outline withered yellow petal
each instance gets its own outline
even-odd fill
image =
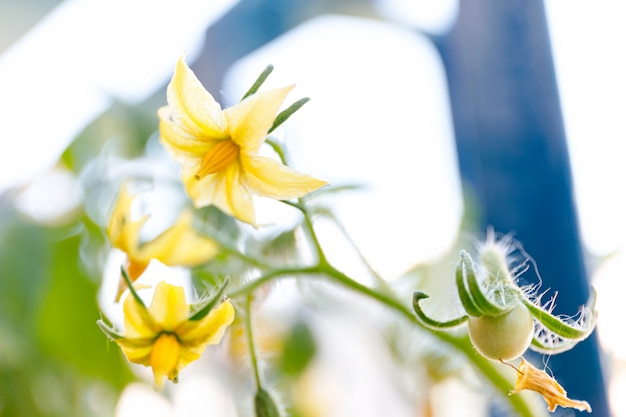
[[[246,158],[242,157],[241,161],[245,175],[245,183],[248,189],[252,191],[257,195],[277,199],[287,199],[301,197],[326,185],[326,182],[298,172],[272,159],[261,157]]]
[[[266,138],[269,130],[272,125],[281,105],[288,93],[292,90],[294,86],[289,86],[283,88],[257,93],[250,96],[244,100],[229,108],[223,111],[227,122],[227,128],[231,138],[241,149],[242,154],[256,155],[261,145]]]
[[[167,332],[172,331],[188,318],[189,312],[189,307],[186,301],[183,287],[174,285],[161,281],[156,287],[152,301],[148,310],[154,322],[158,324],[161,329]]]
[[[543,396],[547,403],[549,411],[554,412],[557,406],[569,408],[574,408],[583,411],[591,412],[592,410],[588,402],[584,401],[568,399],[565,389],[544,371],[538,369],[522,358],[519,368],[514,390],[511,391],[511,394],[518,392],[525,389],[536,391]]]
[[[206,262],[215,256],[218,250],[218,245],[212,240],[197,233],[192,227],[192,221],[193,215],[191,211],[185,210],[181,214],[175,224],[151,241],[144,244],[140,249],[141,257],[147,259],[156,259],[169,266],[184,266],[191,267],[199,265]]]
[[[224,139],[228,137],[225,132],[225,121],[220,106],[213,97],[202,85],[193,72],[184,61],[182,56],[177,63],[173,77],[167,88],[167,100],[172,109],[172,118],[191,134],[200,138]]]

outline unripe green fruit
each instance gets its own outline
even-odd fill
[[[498,316],[470,317],[468,322],[469,334],[472,344],[478,352],[487,358],[495,360],[509,360],[514,359],[522,355],[529,346],[533,337],[534,327],[533,318],[528,310],[524,305],[520,303],[510,311]]]

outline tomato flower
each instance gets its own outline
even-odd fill
[[[279,108],[292,86],[252,94],[233,106],[224,110],[204,88],[182,57],[178,62],[172,79],[167,88],[168,105],[159,110],[161,142],[182,167],[182,180],[188,194],[196,207],[215,205],[226,213],[246,223],[255,225],[255,214],[252,195],[282,200],[301,197],[324,186],[326,182],[295,171],[275,160],[257,155],[275,121]]]
[[[184,289],[161,281],[157,286],[150,306],[146,307],[133,288],[124,303],[124,330],[120,333],[99,319],[98,324],[107,336],[121,347],[129,362],[151,367],[153,372],[155,385],[160,388],[164,377],[176,381],[180,370],[201,356],[207,346],[219,343],[228,327],[234,320],[234,309],[229,300],[219,301],[224,285],[212,299],[196,312],[192,313],[186,301]]]
[[[190,267],[199,265],[206,262],[214,257],[218,251],[218,246],[214,241],[195,232],[192,227],[192,212],[185,210],[174,225],[149,242],[140,242],[140,229],[150,216],[144,216],[138,219],[131,219],[131,208],[134,198],[129,192],[127,186],[123,184],[116,202],[107,229],[107,233],[111,242],[112,246],[124,252],[127,258],[125,266],[131,281],[135,281],[144,271],[152,259],[156,259],[168,266],[181,266]],[[126,287],[121,280],[120,290],[117,298]]]

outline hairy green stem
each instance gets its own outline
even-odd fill
[[[483,375],[494,386],[508,399],[511,405],[522,417],[533,417],[534,413],[519,395],[508,396],[511,386],[510,381],[497,371],[492,362],[476,353],[470,341],[468,336],[460,337],[454,336],[448,333],[427,328],[422,324],[409,306],[397,299],[392,293],[380,292],[364,285],[353,279],[330,264],[327,259],[313,225],[311,216],[303,200],[299,199],[297,203],[288,201],[283,202],[300,210],[303,215],[305,228],[318,258],[317,265],[310,267],[277,269],[270,271],[261,277],[230,293],[231,297],[247,295],[249,303],[250,294],[258,287],[274,279],[290,276],[314,277],[322,274],[345,287],[379,302],[403,316],[412,323],[417,325],[440,340],[452,346],[457,350],[463,353]],[[283,163],[287,165],[285,153],[279,144],[268,138],[267,142],[275,151]],[[251,353],[258,383],[258,370],[256,370],[256,358],[251,347]],[[249,305],[247,303],[247,315],[249,320]]]
[[[249,295],[258,287],[274,279],[296,276],[313,277],[322,274],[326,276],[345,287],[379,302],[403,316],[412,323],[427,331],[435,337],[453,347],[464,354],[492,385],[496,387],[508,400],[513,408],[522,416],[533,417],[534,413],[520,395],[508,396],[511,386],[511,382],[497,370],[492,362],[476,353],[467,336],[459,337],[443,332],[434,331],[423,326],[409,307],[396,299],[359,283],[331,265],[326,264],[305,268],[289,268],[272,271],[265,275],[230,293],[230,296],[234,298],[238,296]]]
[[[248,293],[246,297],[245,304],[245,321],[246,333],[251,363],[256,383],[257,389],[261,389],[262,387],[256,352],[254,344],[253,335],[252,324],[251,311],[252,293]]]
[[[265,263],[258,259],[245,254],[241,251],[234,248],[228,245],[216,240],[216,242],[220,247],[222,251],[239,258],[244,261],[250,265],[263,270],[268,270],[272,267],[266,263]]]

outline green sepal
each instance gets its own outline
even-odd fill
[[[465,315],[453,320],[443,322],[435,320],[427,316],[423,311],[419,305],[420,300],[430,297],[428,295],[420,291],[415,291],[413,295],[413,299],[412,304],[417,317],[421,324],[430,329],[435,331],[448,329],[452,328],[457,327],[466,322],[470,318],[466,315]]]
[[[597,314],[595,310],[596,292],[592,287],[589,299],[583,310],[587,310],[591,313],[587,320],[582,327],[574,326],[565,322],[531,301],[525,296],[521,297],[522,301],[532,315],[544,326],[559,337],[573,341],[581,341],[587,338],[593,331],[595,327]]]
[[[143,301],[139,296],[135,289],[134,288],[132,283],[124,266],[121,266],[121,273],[123,278],[129,289],[131,294],[137,303],[138,302],[143,308],[143,309],[147,310],[147,309]]]
[[[484,315],[484,314],[476,304],[471,295],[468,291],[464,273],[463,270],[463,262],[461,261],[457,264],[456,271],[456,283],[459,297],[462,304],[466,312],[470,315],[474,317],[480,317]]]
[[[226,277],[221,285],[209,300],[204,304],[202,308],[195,312],[188,320],[197,321],[203,319],[221,300],[224,292],[230,281],[229,277]]]
[[[104,320],[100,319],[101,320],[97,320],[97,325],[108,338],[114,341],[121,339],[123,339],[123,336],[116,331],[116,330],[104,322]]]
[[[98,320],[97,324],[99,327],[108,338],[123,347],[134,348],[144,348],[148,346],[153,344],[158,336],[150,338],[126,338],[120,334],[113,328],[107,324],[102,320]]]
[[[534,336],[531,342],[530,349],[539,353],[544,354],[558,354],[570,350],[579,342],[570,340],[564,339],[550,346],[544,343],[535,336]]]
[[[121,271],[123,278],[126,283],[133,298],[140,306],[139,310],[141,315],[144,322],[149,323],[153,323],[153,319],[150,314],[148,309],[143,301],[136,291],[131,280],[130,279],[126,270],[122,265],[121,267]]]
[[[491,301],[483,292],[480,285],[476,277],[476,273],[473,265],[473,261],[471,257],[466,251],[462,250],[460,253],[461,259],[461,263],[463,263],[465,267],[465,274],[467,281],[469,292],[476,306],[483,315],[497,316],[511,310],[514,306],[506,307],[499,306]]]
[[[250,88],[244,95],[241,100],[243,100],[253,94],[255,94],[271,73],[274,70],[273,65],[268,65],[257,78],[253,85]]]
[[[276,405],[269,393],[262,388],[259,388],[254,397],[255,413],[256,417],[280,417],[280,414]]]
[[[273,123],[272,127],[268,131],[268,135],[272,132],[283,123],[290,117],[305,104],[311,99],[306,97],[295,102],[277,115]]]

